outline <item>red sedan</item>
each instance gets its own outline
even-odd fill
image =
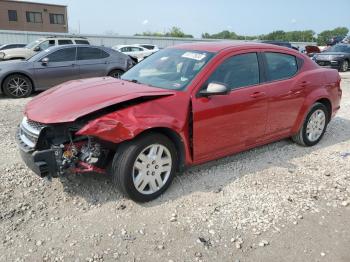
[[[185,44],[162,50],[149,57],[124,74],[120,80],[107,77],[73,81],[62,84],[41,94],[28,103],[17,136],[22,158],[33,171],[41,176],[56,177],[70,172],[81,173],[89,172],[110,173],[115,183],[124,194],[136,201],[148,201],[157,197],[168,188],[176,172],[182,171],[186,167],[202,163],[285,138],[291,137],[296,143],[306,146],[313,146],[321,140],[331,119],[340,107],[341,92],[339,73],[335,70],[321,68],[306,56],[290,49],[268,44],[248,43],[235,44],[223,42],[219,43]]]

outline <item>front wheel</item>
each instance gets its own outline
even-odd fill
[[[113,160],[112,167],[112,175],[113,181],[121,191],[123,193],[135,201],[140,202],[144,202],[152,200],[156,198],[164,192],[170,185],[173,179],[176,168],[177,158],[176,150],[174,145],[165,135],[155,133],[145,135],[124,143],[118,148]]]
[[[115,78],[119,78],[118,79],[124,74],[124,71],[120,70],[113,70],[107,75]]]
[[[3,90],[6,95],[13,98],[22,98],[27,97],[32,93],[33,89],[32,83],[31,82],[29,78],[23,75],[19,74],[13,74],[15,75],[11,75],[6,78],[3,84]]]
[[[312,146],[317,144],[322,138],[326,130],[329,119],[329,114],[328,110],[326,106],[320,103],[315,103],[310,110],[299,132],[292,137],[293,141],[300,145],[307,146]]]

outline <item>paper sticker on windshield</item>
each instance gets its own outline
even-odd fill
[[[192,59],[199,61],[200,61],[206,57],[206,55],[204,54],[197,53],[191,52],[187,52],[183,54],[182,57]]]

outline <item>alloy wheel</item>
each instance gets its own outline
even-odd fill
[[[27,95],[30,90],[30,86],[28,82],[24,79],[19,77],[11,78],[7,85],[7,90],[8,88],[9,93],[15,97],[22,97]]]

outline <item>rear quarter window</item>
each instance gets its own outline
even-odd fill
[[[274,81],[291,78],[292,77],[298,72],[298,61],[296,57],[292,55],[287,54],[270,52],[265,52],[267,76],[269,82],[270,81]]]
[[[86,40],[75,40],[75,43],[78,44],[83,44],[90,45],[90,43]]]

